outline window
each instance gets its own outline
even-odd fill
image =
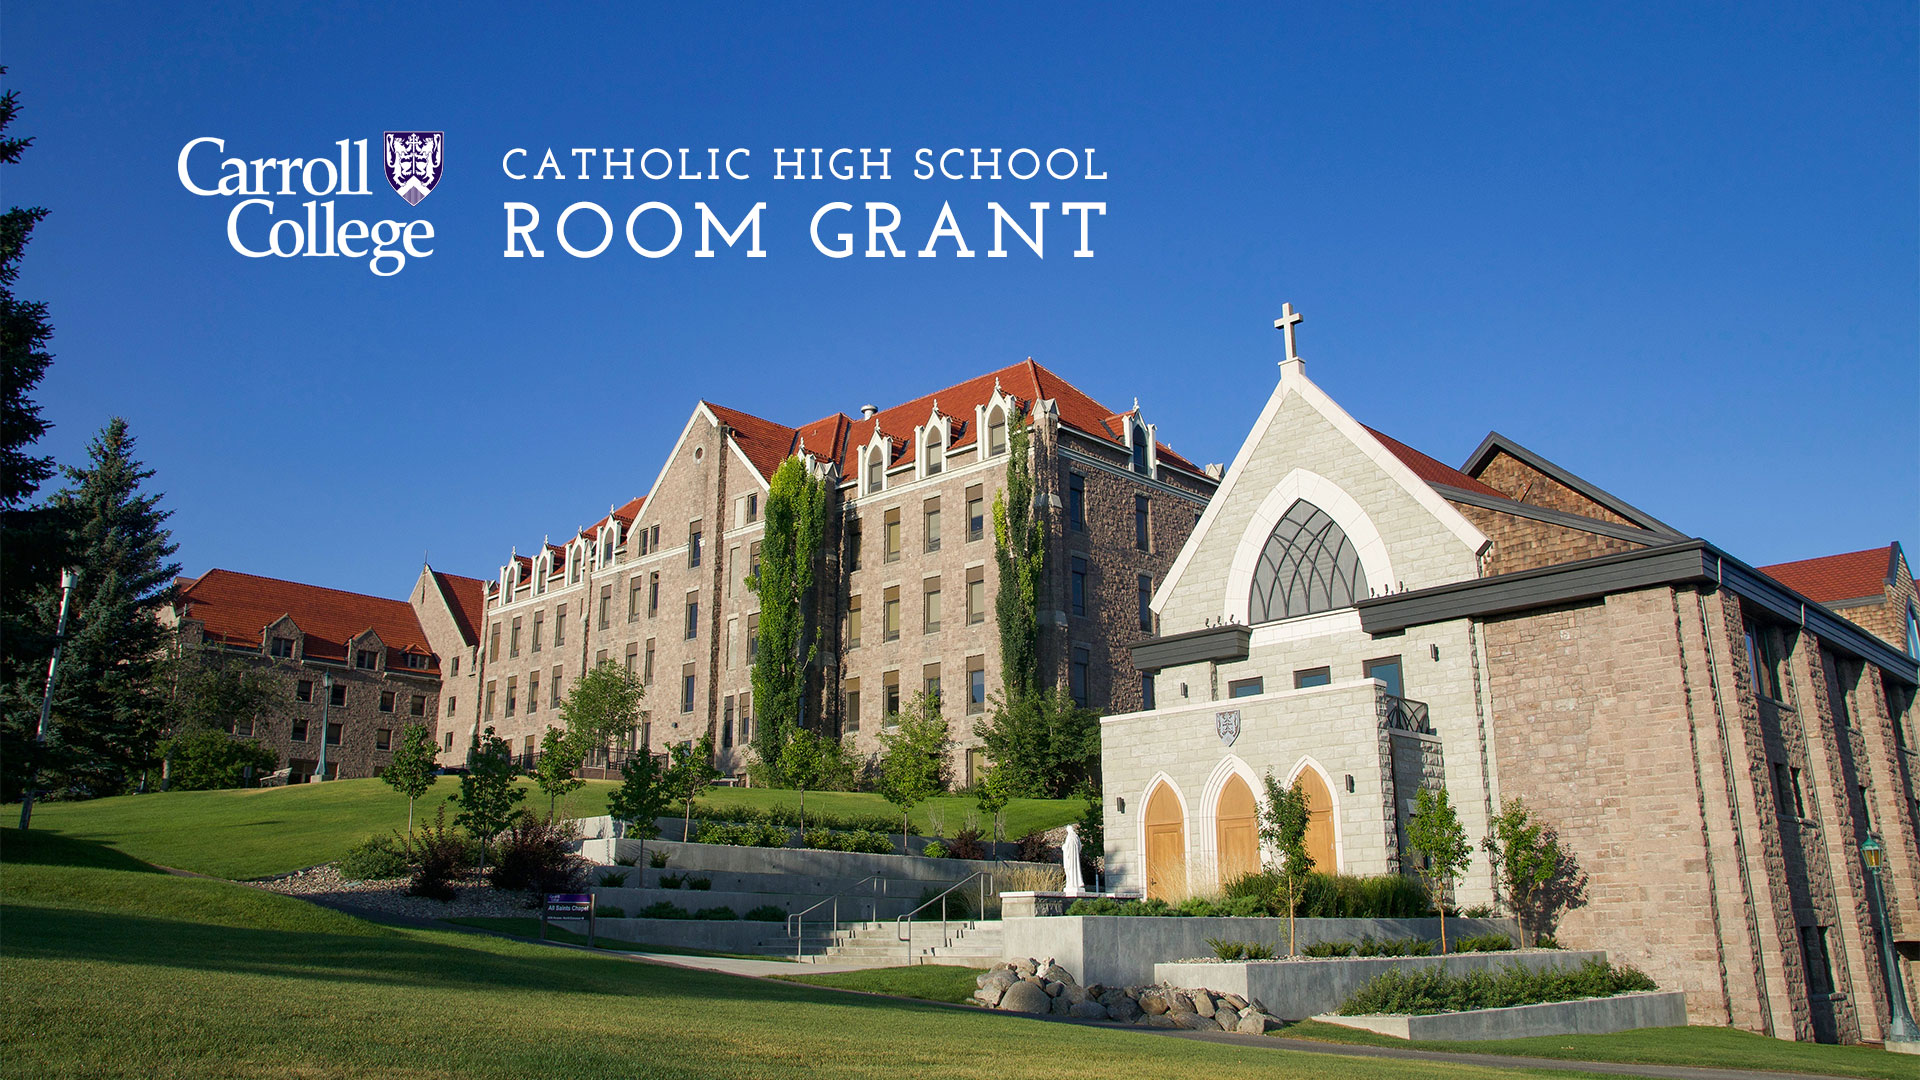
[[[984,654],[967,658],[967,695],[965,711],[969,714],[979,714],[984,712],[987,698],[987,690]]]
[[[649,587],[647,607],[647,615],[652,618],[658,611],[660,594],[660,575],[658,571],[653,571],[649,577]]]
[[[396,693],[389,691],[383,691],[380,695],[378,710],[384,713],[390,713],[394,711]]]
[[[1085,485],[1085,478],[1077,473],[1070,473],[1068,480],[1068,526],[1074,530],[1084,530],[1086,526]]]
[[[1331,679],[1330,668],[1321,667],[1309,669],[1295,670],[1294,675],[1294,688],[1304,688],[1330,685]]]
[[[866,490],[869,494],[881,492],[883,486],[884,466],[884,452],[882,446],[875,446],[870,449],[866,459],[867,467],[867,479]]]
[[[739,697],[739,736],[742,742],[751,742],[752,736],[751,693],[742,693]]]
[[[405,658],[405,666],[410,669],[418,669],[423,670],[430,666],[430,656],[422,653],[406,653]],[[453,673],[457,675],[457,657],[455,663],[455,669]]]
[[[624,667],[627,672],[637,674],[639,642],[629,642],[626,647],[624,657]]]
[[[1148,496],[1136,494],[1134,498],[1134,544],[1137,550],[1144,552],[1150,551],[1150,504]]]
[[[501,633],[501,625],[497,622],[491,626],[489,649],[489,660],[498,662],[499,658]]]
[[[759,506],[757,493],[750,493],[746,499],[746,523],[755,523],[758,519],[758,512]]]
[[[537,713],[540,703],[540,671],[533,671],[527,675],[527,714]]]
[[[967,488],[965,493],[967,542],[982,540],[984,533],[984,501],[982,485],[974,485]]]
[[[450,718],[454,717],[457,712],[457,697],[450,695],[446,701],[446,716]]]
[[[556,708],[560,706],[562,701],[562,666],[557,665],[552,668],[549,681],[550,705]]]
[[[942,697],[941,667],[938,663],[923,665],[923,691],[928,700],[933,703],[935,710],[941,709]]]
[[[312,702],[313,681],[309,680],[299,680],[296,685],[295,696],[298,702]]]
[[[1086,708],[1089,704],[1089,688],[1090,656],[1088,648],[1084,646],[1075,646],[1072,655],[1069,677],[1069,687],[1072,698],[1076,704]]]
[[[381,728],[376,730],[375,745],[376,750],[386,751],[391,749],[392,730],[388,728]]]
[[[684,639],[691,640],[697,637],[699,625],[699,605],[696,594],[689,594],[686,600],[684,634]]]
[[[899,508],[885,511],[883,522],[883,561],[889,563],[899,560],[902,548],[902,528]]]
[[[642,557],[650,553],[651,547],[648,530],[642,528],[639,533],[639,553]]]
[[[328,722],[326,726],[325,739],[326,744],[332,746],[338,746],[342,744],[343,732],[343,724],[339,722]]]
[[[598,599],[598,608],[597,627],[601,630],[607,630],[610,626],[610,620],[612,589],[612,584],[606,584],[601,587]]]
[[[1153,630],[1153,612],[1151,607],[1152,591],[1151,578],[1147,575],[1139,575],[1137,579],[1137,600],[1139,629],[1150,634]]]
[[[844,693],[843,730],[847,732],[857,732],[860,726],[860,680],[855,676],[844,681]]]
[[[453,733],[449,731],[444,734],[444,741],[443,746],[444,750],[450,752],[453,746]]]
[[[536,741],[534,735],[526,735],[523,740],[522,760],[525,765],[530,766],[534,763],[536,751]]]
[[[702,533],[698,522],[690,525],[688,545],[688,568],[696,568],[701,565],[702,551]]]
[[[483,718],[490,721],[493,717],[496,698],[496,682],[490,681],[487,685],[484,703],[484,709]]]
[[[506,690],[504,716],[509,717],[516,715],[517,705],[517,677],[509,677],[506,681]]]
[[[357,669],[366,670],[375,670],[377,666],[377,653],[373,650],[356,650],[355,657],[355,665]]]
[[[733,725],[734,721],[734,699],[729,696],[724,699],[721,733],[721,744],[723,748],[729,748],[733,745],[734,739]]]
[[[1007,416],[1004,410],[996,408],[988,413],[988,436],[987,445],[989,457],[1006,453],[1008,446]]]
[[[1801,926],[1800,930],[1809,996],[1822,997],[1833,994],[1834,986],[1827,937],[1829,928],[1825,926]]]
[[[1238,698],[1256,696],[1264,693],[1264,677],[1254,677],[1229,681],[1229,698]]]
[[[862,532],[858,518],[847,521],[845,542],[849,572],[861,570],[861,554]]]
[[[883,673],[883,724],[894,723],[900,709],[899,673],[897,669]]]
[[[847,617],[846,648],[850,650],[859,647],[861,641],[862,621],[862,603],[860,595],[854,595],[849,598]]]
[[[1386,692],[1393,697],[1400,698],[1405,696],[1402,678],[1402,668],[1400,656],[1391,657],[1367,661],[1363,666],[1363,677],[1379,680],[1385,684]]]
[[[923,633],[934,633],[940,631],[942,612],[942,594],[939,577],[934,577],[923,580],[923,608],[924,612]]]
[[[1141,673],[1141,694],[1143,711],[1152,711],[1156,708],[1154,682],[1154,676],[1150,673]]]
[[[599,649],[595,651],[594,666],[598,666],[608,663],[608,651],[605,649]]]
[[[542,635],[544,616],[544,611],[536,611],[533,616],[530,645],[530,652],[539,653],[542,648]]]
[[[630,623],[637,621],[642,611],[643,595],[643,580],[637,575],[629,579],[629,592],[627,618]]]
[[[985,617],[986,599],[984,577],[984,567],[974,567],[967,570],[966,589],[966,615],[968,625],[975,625],[983,622]]]
[[[684,714],[693,713],[695,696],[695,664],[683,664],[682,677],[681,706],[680,711]]]
[[[893,641],[898,639],[900,631],[900,610],[899,587],[885,588],[883,606],[883,641]]]
[[[924,503],[923,512],[925,552],[937,552],[941,545],[941,510],[938,498],[928,500]]]
[[[610,529],[603,537],[599,560],[603,567],[613,564],[614,559],[615,545],[614,534]]]
[[[561,604],[556,607],[554,624],[553,643],[555,648],[563,647],[565,643],[565,637],[567,610],[567,604]]]
[[[270,642],[270,653],[271,657],[291,659],[293,655],[293,639],[289,637],[273,637]]]
[[[1845,661],[1829,653],[1825,653],[1831,674],[1829,681],[1829,700],[1834,719],[1841,729],[1851,729],[1854,725],[1848,687],[1857,681],[1858,675]]]
[[[748,580],[757,579],[760,567],[761,551],[761,542],[755,541],[749,545],[749,555],[747,569],[747,576]]]
[[[1087,577],[1088,571],[1086,558],[1074,555],[1070,560],[1070,604],[1072,614],[1083,616],[1087,614]]]
[[[1907,651],[1910,656],[1920,657],[1920,615],[1917,615],[1914,607],[1910,605],[1907,612]]]
[[[451,658],[450,665],[450,676],[457,677],[460,673],[461,660],[460,656],[456,655]]]
[[[1799,820],[1805,820],[1807,816],[1801,781],[1801,769],[1782,763],[1776,763],[1775,770],[1781,805],[1781,813],[1785,816]]]
[[[655,639],[649,638],[645,644],[642,677],[643,684],[648,685],[652,683],[654,675]]]
[[[747,617],[746,657],[749,664],[753,664],[757,656],[757,642],[759,618],[758,614],[752,614]]]
[[[308,735],[309,721],[305,718],[293,718],[291,725],[291,740],[297,742],[308,742]]]
[[[650,541],[652,549],[657,551],[660,546],[659,524],[654,524],[650,530]]]
[[[1144,474],[1148,472],[1148,439],[1146,429],[1137,423],[1131,426],[1131,468],[1136,472]]]
[[[1347,607],[1368,594],[1367,580],[1354,546],[1330,515],[1302,499],[1294,503],[1271,532],[1256,564],[1250,600],[1250,620],[1259,623]]]
[[[1777,702],[1786,702],[1786,683],[1784,665],[1776,631],[1770,627],[1748,619],[1745,623],[1745,635],[1749,662],[1754,674],[1756,693]]]
[[[512,621],[509,643],[509,658],[520,656],[520,648],[522,625],[522,619],[516,616]]]
[[[330,707],[344,707],[347,703],[347,687],[343,684],[333,684],[330,689]]]

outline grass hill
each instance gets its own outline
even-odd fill
[[[109,843],[137,859],[172,868],[240,880],[287,872],[338,859],[353,844],[372,834],[406,827],[407,800],[379,780],[365,778],[276,788],[133,795],[70,803],[43,803],[35,806],[34,826],[70,837]],[[1009,837],[1076,821],[1085,808],[1080,800],[1015,800],[1005,812]],[[805,797],[808,813],[894,815],[893,807],[877,794],[811,792]],[[948,836],[976,811],[972,799],[948,796],[914,808],[915,830],[927,831],[930,820],[942,820]],[[781,790],[720,788],[699,801],[706,805],[756,807],[797,804],[799,793]],[[562,801],[561,814],[572,817],[604,815],[611,782],[591,781]],[[456,778],[443,777],[416,806],[416,819],[431,816],[458,787]],[[525,805],[544,812],[547,799],[529,785]]]

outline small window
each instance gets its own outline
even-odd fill
[[[355,656],[355,665],[357,669],[366,670],[373,670],[377,668],[377,653],[373,650],[357,650]]]
[[[753,614],[747,617],[746,656],[749,664],[755,663],[757,656],[759,615]]]
[[[328,722],[326,726],[325,743],[331,746],[338,746],[342,744],[343,734],[343,724],[339,722]]]
[[[419,670],[425,670],[430,666],[431,656],[418,652],[405,654],[405,666],[410,669]],[[455,657],[453,674],[458,675],[458,661]]]
[[[900,557],[902,549],[902,527],[899,509],[886,510],[883,521],[883,561],[889,563],[897,561]]]
[[[977,625],[984,621],[986,613],[986,597],[984,577],[984,567],[973,567],[968,570],[966,586],[967,620],[968,625]]]
[[[1786,702],[1786,683],[1784,665],[1778,641],[1778,634],[1773,628],[1748,619],[1745,624],[1746,647],[1755,682],[1755,692],[1761,696],[1777,702]]]
[[[649,587],[647,607],[647,613],[649,617],[653,617],[659,609],[660,591],[660,574],[657,570],[649,575]]]
[[[309,721],[305,718],[293,718],[291,725],[291,741],[306,743],[309,736]]]
[[[1004,410],[996,408],[988,413],[988,456],[997,456],[1006,452],[1008,448],[1008,437],[1007,418]]]
[[[1138,624],[1141,631],[1149,633],[1153,632],[1153,614],[1151,603],[1153,592],[1151,578],[1147,575],[1138,575],[1137,583]]]
[[[519,616],[512,620],[509,642],[509,658],[517,658],[521,652],[522,620]]]
[[[344,707],[347,703],[347,689],[345,685],[337,683],[330,688],[330,707]]]
[[[724,698],[721,731],[721,748],[731,748],[734,743],[734,702],[732,696]]]
[[[506,685],[504,709],[504,716],[509,717],[516,715],[517,707],[517,690],[518,684],[517,677],[509,677],[506,681]]]
[[[1400,657],[1396,656],[1368,661],[1363,666],[1363,677],[1376,679],[1385,684],[1386,693],[1396,698],[1403,698],[1405,694],[1402,678],[1402,666]]]
[[[883,673],[883,724],[894,723],[900,709],[899,672],[894,670]]]
[[[967,675],[968,683],[966,710],[967,714],[980,714],[985,711],[987,696],[986,673],[984,669],[985,656],[968,657]]]
[[[1330,685],[1331,679],[1330,667],[1320,667],[1318,668],[1295,670],[1294,675],[1294,688],[1303,688],[1325,686]]]
[[[688,544],[688,568],[696,568],[701,565],[702,555],[702,533],[697,524],[690,528]]]
[[[683,666],[682,678],[681,711],[684,715],[694,711],[695,692],[695,668],[693,664],[687,664]]]
[[[1141,685],[1142,711],[1153,711],[1156,707],[1155,701],[1154,676],[1150,673],[1140,673]]]
[[[942,618],[942,591],[940,587],[940,581],[938,577],[926,579],[923,583],[923,633],[933,633],[940,631]]]
[[[533,615],[531,631],[530,652],[538,654],[542,649],[544,611],[536,611]]]
[[[844,684],[843,730],[847,732],[857,732],[860,727],[860,710],[861,697],[859,678],[848,678]]]
[[[845,542],[849,572],[857,571],[861,569],[862,554],[861,550],[862,532],[859,521],[856,519],[848,521],[846,527]]]
[[[1824,926],[1801,926],[1800,931],[1807,974],[1808,992],[1810,996],[1824,997],[1835,992],[1827,937],[1829,928]]]
[[[859,647],[861,641],[862,625],[862,615],[861,596],[854,595],[849,598],[847,617],[846,648],[850,650]]]
[[[501,624],[496,622],[492,626],[490,634],[489,651],[489,661],[499,661],[501,632]]]
[[[624,657],[624,668],[627,672],[637,674],[639,642],[629,642],[626,647]]]
[[[1229,698],[1239,698],[1255,696],[1264,693],[1264,679],[1261,676],[1229,681]]]
[[[453,747],[453,733],[449,731],[444,733],[443,750],[450,752]]]
[[[751,523],[758,521],[758,497],[757,493],[751,493],[747,496],[746,503],[746,522]]]
[[[984,533],[985,505],[982,486],[978,485],[968,487],[965,493],[967,518],[966,525],[968,542],[982,540]]]
[[[313,698],[313,682],[309,680],[299,680],[296,685],[295,696],[298,702],[311,702]]]
[[[691,594],[686,601],[685,616],[684,638],[688,640],[694,639],[698,636],[699,622],[699,601]]]
[[[289,637],[273,637],[270,643],[270,653],[273,657],[290,659],[293,655],[293,639]]]
[[[926,459],[924,463],[925,474],[931,476],[942,472],[944,455],[944,442],[941,437],[941,429],[937,426],[929,426],[924,447]]]
[[[630,579],[627,618],[630,623],[638,620],[642,611],[644,590],[643,580],[637,575]]]
[[[460,675],[461,659],[457,654],[451,658],[450,665],[450,676],[456,677]]]
[[[1148,472],[1148,440],[1146,428],[1135,423],[1131,428],[1131,467],[1135,472],[1144,474]]]
[[[646,642],[643,657],[643,663],[642,680],[644,685],[650,685],[654,679],[655,639],[649,638]]]
[[[560,706],[562,699],[562,666],[554,666],[551,672],[549,682],[550,705],[556,708]],[[600,654],[604,658],[604,650]]]
[[[875,446],[870,451],[867,457],[867,478],[866,491],[871,494],[880,492],[883,486],[884,468],[884,450],[879,446]]]
[[[1070,561],[1070,601],[1072,614],[1082,616],[1088,613],[1087,583],[1088,569],[1087,560],[1079,556],[1073,556]]]
[[[496,683],[491,681],[487,684],[484,705],[483,719],[493,720],[496,697]]]
[[[922,686],[924,694],[937,711],[942,707],[942,689],[941,668],[938,663],[923,666],[923,675]]]
[[[446,705],[446,716],[452,718],[456,715],[457,709],[457,698],[451,695],[447,698]]]
[[[1074,702],[1083,707],[1090,706],[1090,692],[1089,685],[1091,661],[1089,648],[1082,646],[1075,646],[1073,650],[1069,676],[1069,689]]]
[[[606,584],[601,587],[598,599],[598,629],[605,630],[609,629],[611,624],[611,616],[612,584]]]
[[[555,648],[564,647],[567,616],[567,604],[561,604],[556,607],[554,625],[553,644]]]
[[[1144,552],[1150,551],[1150,499],[1144,495],[1134,495],[1134,544],[1137,550]]]
[[[376,750],[386,751],[391,749],[392,735],[392,728],[381,728],[376,730],[375,745]]]
[[[1086,526],[1085,478],[1077,473],[1070,473],[1068,481],[1068,523],[1070,528],[1076,530],[1084,530]]]
[[[890,587],[885,590],[883,608],[883,641],[893,641],[898,639],[900,631],[900,603],[898,587]]]
[[[540,704],[540,671],[534,671],[528,674],[527,689],[527,713],[532,714],[537,712]]]
[[[939,551],[941,544],[941,512],[939,499],[935,498],[925,501],[923,514],[924,550],[929,553]]]
[[[396,696],[394,692],[388,691],[383,691],[380,696],[379,703],[379,711],[386,713],[394,712]]]

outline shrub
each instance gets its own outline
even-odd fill
[[[1275,951],[1273,947],[1262,943],[1242,941],[1227,941],[1209,938],[1207,943],[1213,948],[1217,958],[1225,961],[1242,960],[1267,960],[1275,958]]]
[[[1455,952],[1490,952],[1511,950],[1515,947],[1512,938],[1503,933],[1488,933],[1457,938],[1450,943],[1450,949]]]
[[[1557,950],[1562,948],[1552,934],[1542,933],[1536,936],[1532,947],[1543,949]]]
[[[338,866],[343,877],[359,880],[379,880],[404,876],[409,868],[405,839],[397,834],[381,834],[372,836],[350,848]]]
[[[636,917],[656,919],[689,919],[693,917],[686,909],[669,901],[659,901],[641,909]]]
[[[614,861],[615,865],[627,867],[632,867],[636,865],[636,861],[633,858],[624,856],[617,856]]]
[[[1494,913],[1492,906],[1482,903],[1465,909],[1459,912],[1460,917],[1471,919],[1482,919],[1491,918]]]
[[[1175,909],[1174,913],[1181,916],[1192,917],[1213,917],[1219,914],[1216,906],[1213,901],[1204,897],[1192,896],[1182,901]]]
[[[1019,839],[1017,860],[1027,862],[1044,862],[1053,861],[1048,858],[1050,847],[1043,832],[1034,831]]]
[[[957,859],[974,860],[983,860],[989,857],[978,828],[970,826],[959,830],[953,840],[946,845],[948,857]]]
[[[1635,968],[1592,959],[1579,966],[1532,971],[1515,964],[1498,973],[1481,971],[1455,977],[1438,970],[1411,972],[1399,968],[1385,972],[1363,985],[1339,1010],[1342,1015],[1383,1014],[1419,1014],[1497,1008],[1607,996],[1656,988],[1652,980]]]
[[[472,859],[472,850],[468,839],[447,822],[445,808],[443,804],[437,811],[433,823],[421,825],[405,842],[406,859],[415,870],[408,890],[409,894],[450,901],[456,893],[451,884],[455,877]]]
[[[1354,951],[1354,943],[1341,941],[1337,942],[1329,941],[1310,944],[1299,950],[1304,956],[1316,958],[1345,957],[1353,955]]]
[[[648,853],[649,867],[656,869],[662,869],[668,866],[669,860],[669,855],[666,851],[656,850]]]
[[[784,921],[788,914],[780,907],[768,904],[755,907],[746,912],[744,916],[745,920],[776,922]]]
[[[658,887],[665,889],[680,889],[685,881],[685,876],[680,874],[664,874],[658,880]]]
[[[625,908],[615,905],[607,905],[605,906],[596,906],[595,912],[596,918],[626,918]]]
[[[928,841],[921,854],[928,858],[945,858],[949,856],[946,846],[939,840]]]
[[[696,891],[710,891],[712,884],[709,878],[701,877],[687,879],[686,886],[688,889]]]
[[[968,888],[961,888],[945,894],[944,917],[950,920],[972,918],[975,896]],[[940,887],[929,886],[923,889],[919,903],[922,907],[914,917],[920,920],[940,920],[943,916],[942,903],[934,902],[944,890]]]
[[[1264,902],[1270,900],[1278,888],[1278,879],[1271,873],[1262,871],[1244,874],[1230,880],[1223,886],[1222,897],[1229,900],[1249,898]]]
[[[1114,916],[1132,913],[1124,910],[1131,901],[1125,903],[1111,898],[1074,900],[1066,909],[1066,914],[1073,916]]]
[[[844,850],[863,853],[880,854],[890,854],[893,849],[890,837],[885,833],[868,829],[862,829],[842,834],[847,838],[847,846]]]
[[[1308,876],[1297,913],[1299,917],[1344,918],[1403,918],[1426,917],[1434,914],[1424,888],[1417,879],[1395,874],[1370,876],[1316,874]]]
[[[1012,866],[995,873],[995,882],[998,889],[1003,892],[1013,891],[1058,892],[1064,887],[1064,868],[1057,866]]]
[[[570,891],[580,886],[586,876],[587,863],[571,849],[577,833],[572,824],[522,811],[494,843],[495,862],[488,870],[489,881],[497,888],[541,893]]]
[[[731,920],[739,920],[738,916],[730,906],[717,906],[698,910],[694,915],[695,919],[724,921]]]
[[[814,827],[804,830],[802,837],[802,843],[805,848],[820,850],[837,850],[836,833],[824,827]]]

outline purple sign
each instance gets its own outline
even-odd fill
[[[394,190],[411,205],[417,206],[436,186],[443,173],[444,132],[385,132],[384,151],[385,174]]]
[[[546,912],[549,917],[568,917],[585,918],[592,908],[592,898],[590,894],[546,894]]]

